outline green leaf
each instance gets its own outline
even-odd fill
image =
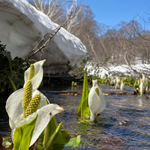
[[[84,117],[84,118],[88,116],[90,116],[90,111],[89,107],[87,103],[88,103],[88,99],[89,93],[86,98],[84,100],[82,106],[82,110],[83,108],[82,113],[82,117]]]
[[[147,84],[147,86],[150,86],[150,81],[148,79]]]
[[[17,89],[14,83],[10,77],[8,76],[9,81],[11,88],[13,92],[17,90]]]
[[[44,131],[44,138],[43,145],[46,145],[49,139],[53,134],[57,128],[57,123],[56,118],[54,115],[53,117],[47,126]],[[55,140],[55,143],[60,144],[65,144],[65,142],[62,135],[61,136],[61,132],[60,132]]]
[[[63,149],[64,146],[70,139],[71,138],[70,133],[64,130],[61,131],[60,130],[52,145],[53,147],[53,149]],[[49,125],[51,124],[51,126],[49,126],[51,130],[49,130],[49,132],[51,135],[48,136],[50,137],[46,136],[48,137],[46,138],[50,138],[52,135],[52,133],[54,133],[57,127],[57,122],[55,117],[53,117],[51,121],[52,121]],[[48,131],[46,129],[49,127],[46,127],[45,131],[43,132]]]
[[[71,85],[72,85],[73,88],[74,86],[74,82],[73,80]]]
[[[14,134],[14,145],[13,150],[29,150],[30,141],[32,136],[33,131],[35,126],[38,115],[36,117],[22,125],[16,128]]]
[[[61,133],[62,137],[63,136],[65,143],[68,143],[71,137],[70,133],[68,131],[64,130],[62,130]]]
[[[93,75],[92,80],[96,80],[97,78],[98,77],[94,76]]]
[[[82,105],[80,105],[79,104],[78,109],[82,109],[81,114],[81,116],[79,117],[86,118],[88,116],[90,116],[90,110],[88,104],[88,95],[90,94],[88,94],[83,101]]]
[[[88,95],[89,91],[88,86],[87,75],[86,70],[88,69],[85,69],[84,76],[83,88],[82,95],[78,108],[78,116],[81,117],[85,117],[90,115],[90,112],[88,104]]]
[[[62,130],[61,132],[60,130],[62,137],[63,135],[64,142],[67,143],[68,143],[71,137],[69,132],[68,132],[64,130]],[[65,144],[60,144],[58,141],[57,143],[55,139],[55,141],[53,145],[53,149],[56,150],[54,149],[58,150],[62,150],[63,149]],[[57,139],[59,137],[55,138]]]
[[[2,145],[6,148],[9,148],[7,147],[11,146],[11,142],[10,144],[9,139],[8,137],[2,137],[3,141]]]
[[[65,146],[66,147],[77,147],[79,144],[81,140],[81,136],[79,135],[71,139],[70,140]]]
[[[135,89],[139,88],[139,85],[135,85]]]
[[[44,150],[44,147],[40,145],[39,144],[36,148],[36,150]]]
[[[45,146],[45,148],[51,148],[55,141],[55,140],[59,134],[62,126],[62,122],[61,122],[56,129],[52,135],[49,139]]]
[[[47,143],[49,139],[53,134],[55,131],[57,127],[57,121],[55,116],[53,116],[53,117],[47,126],[44,131],[44,136],[43,145],[45,146]],[[64,137],[67,137],[69,135],[67,134],[69,133],[65,132],[64,131],[62,136],[62,132],[59,132],[57,137],[54,142],[56,144],[57,144],[61,145],[59,144],[63,145],[68,142]],[[49,103],[46,99],[46,104],[50,104]],[[64,134],[66,133],[66,135]]]

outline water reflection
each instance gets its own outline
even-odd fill
[[[140,99],[138,99],[139,104],[137,105],[140,107],[144,106],[143,105],[143,101],[140,97]]]
[[[2,133],[2,135],[6,136],[10,135],[10,129],[9,125],[8,118],[7,114],[5,110],[5,104],[6,103],[2,102],[0,104],[0,133]]]

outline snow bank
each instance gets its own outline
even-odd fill
[[[0,0],[0,39],[2,42],[2,44],[6,44],[8,46],[6,47],[11,53],[13,58],[17,56],[24,58],[31,52],[38,42],[46,33],[50,32],[58,27],[58,25],[51,21],[48,16],[39,11],[25,0]],[[65,72],[68,67],[68,60],[71,66],[78,65],[86,54],[87,53],[86,48],[79,39],[65,30],[65,29],[61,28],[60,30],[49,44],[47,48],[44,51],[43,56],[39,53],[33,57],[38,60],[46,58],[47,59],[46,63],[44,67],[45,73],[51,72],[52,73],[57,73]]]

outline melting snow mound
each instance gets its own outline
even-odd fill
[[[39,40],[47,33],[52,31],[58,27],[58,25],[51,21],[50,18],[43,13],[39,11],[25,0],[0,0],[0,41],[6,45],[6,49],[11,52],[12,58],[16,57],[16,56],[24,58],[28,56],[29,54],[34,48],[38,43]],[[44,53],[40,53],[36,54],[33,58],[37,60],[44,59],[46,58],[47,60],[44,67],[44,73],[61,73],[67,71],[68,67],[68,62],[70,62],[69,65],[73,66],[80,63],[87,53],[86,48],[78,38],[68,32],[62,27],[59,31],[49,43],[46,49],[44,49]]]

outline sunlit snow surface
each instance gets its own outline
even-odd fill
[[[119,73],[123,75],[131,75],[135,76],[140,74],[141,73],[146,73],[150,68],[150,64],[139,64],[133,65],[130,67],[126,65],[115,66],[107,67],[109,68],[97,67],[98,68],[92,67],[94,66],[89,64],[85,67],[87,67],[88,74],[90,75],[103,76],[104,74],[111,75],[109,76],[114,75],[116,76]],[[136,73],[138,72],[139,74]]]
[[[59,26],[51,21],[49,17],[44,14],[31,5],[25,0],[0,0],[0,40],[3,44],[7,45],[6,47],[11,53],[13,58],[17,56],[25,58],[33,49],[38,43],[38,42],[46,33],[51,32]],[[38,60],[47,58],[44,69],[47,73],[49,72],[54,73],[66,71],[68,62],[69,61],[71,66],[75,65],[80,63],[86,54],[87,53],[86,48],[78,38],[68,32],[63,28],[61,28],[48,45],[43,54],[39,53],[33,57]]]

